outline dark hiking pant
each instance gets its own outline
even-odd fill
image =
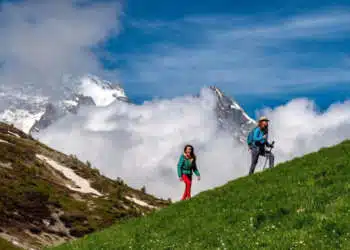
[[[269,168],[275,167],[274,166],[274,157],[273,153],[269,152],[267,152],[258,148],[251,148],[251,167],[250,165],[249,175],[253,174],[255,170],[257,164],[260,156],[265,156],[269,162]]]

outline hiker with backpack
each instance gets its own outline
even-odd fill
[[[254,172],[260,156],[265,156],[269,162],[269,168],[272,168],[274,165],[274,156],[271,152],[271,150],[267,152],[266,147],[273,149],[274,143],[269,143],[268,140],[268,124],[269,120],[265,117],[263,115],[258,121],[258,126],[253,129],[249,134],[247,139],[247,143],[251,152],[251,164],[249,172],[249,175],[253,174]]]
[[[181,200],[186,200],[191,198],[191,194],[192,178],[193,173],[196,175],[198,180],[200,180],[200,174],[197,167],[196,160],[196,155],[195,155],[193,146],[189,145],[186,145],[184,149],[184,153],[181,155],[177,165],[177,169],[179,180],[184,182],[185,184],[185,190],[184,192]]]

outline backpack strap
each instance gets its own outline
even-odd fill
[[[254,139],[254,135],[256,130],[261,128],[258,127],[257,125],[252,131],[252,140],[251,147],[255,146],[256,148],[257,144],[256,146],[256,141]]]

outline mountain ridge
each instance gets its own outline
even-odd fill
[[[92,167],[89,162],[85,163],[81,162],[73,155],[69,156],[52,149],[34,139],[29,135],[9,125],[0,123],[0,180],[2,184],[0,188],[1,195],[0,200],[0,237],[14,243],[19,246],[28,249],[38,249],[44,246],[53,245],[85,235],[127,218],[138,217],[160,208],[168,206],[170,202],[156,198],[147,194],[145,190],[139,190],[128,187],[120,178],[113,180],[102,176],[97,169]]]
[[[69,90],[66,99],[53,102],[47,97],[37,97],[30,101],[29,98],[10,101],[15,103],[9,108],[3,111],[0,115],[0,120],[11,125],[12,124],[19,129],[29,134],[36,133],[46,128],[61,118],[68,114],[77,114],[77,113],[81,106],[90,106],[105,107],[116,101],[129,102],[129,100],[120,84],[114,84],[108,81],[99,78],[93,75],[87,75],[75,80],[70,80],[77,83],[75,89]]]
[[[39,108],[40,105],[35,105],[35,112],[21,108],[16,110],[6,110],[0,115],[0,119],[8,124],[12,124],[29,134],[37,134],[68,114],[77,114],[81,106],[86,106],[107,107],[115,102],[125,102],[129,104],[133,104],[129,99],[120,84],[112,84],[111,82],[100,79],[97,76],[87,75],[78,80],[77,88],[71,93],[69,98],[61,101],[57,104],[47,101]],[[219,127],[229,131],[234,137],[243,143],[249,131],[256,125],[254,121],[235,100],[225,95],[223,91],[213,85],[208,88],[213,94],[216,99],[216,103],[215,110]]]

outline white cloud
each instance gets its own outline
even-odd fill
[[[183,190],[183,184],[178,181],[176,171],[176,164],[185,144],[189,143],[193,144],[198,155],[198,165],[203,178],[200,183],[195,182],[193,188],[193,194],[223,184],[229,180],[246,175],[248,171],[250,160],[246,146],[233,141],[232,137],[226,133],[217,131],[215,115],[213,109],[215,102],[212,95],[204,89],[200,98],[180,97],[169,100],[156,101],[139,106],[120,103],[115,103],[106,110],[97,108],[83,111],[77,116],[71,116],[54,125],[40,135],[40,139],[52,146],[67,153],[77,154],[81,159],[90,161],[105,174],[110,177],[121,177],[129,184],[135,187],[146,186],[147,191],[165,198],[170,197],[176,200],[180,198]],[[271,118],[271,139],[277,140],[275,151],[278,163],[316,150],[322,147],[332,145],[350,137],[350,103],[336,104],[324,113],[316,112],[313,103],[307,100],[295,100],[284,106],[279,107],[273,110],[263,110]]]
[[[332,12],[316,13],[298,16],[275,22],[269,25],[263,24],[250,24],[242,28],[234,28],[229,32],[223,30],[220,35],[225,36],[229,36],[234,40],[258,39],[271,40],[286,40],[309,39],[315,40],[320,39],[334,39],[339,33],[346,32],[350,32],[350,18],[349,11],[330,11]]]
[[[350,102],[333,104],[329,109],[322,113],[318,111],[314,103],[306,99],[299,99],[289,102],[287,105],[279,107],[273,110],[265,110],[265,113],[270,117],[273,122],[272,129],[272,137],[276,138],[278,142],[278,158],[281,160],[288,160],[294,157],[303,155],[317,150],[323,147],[330,146],[339,143],[345,139],[350,139],[350,133],[349,127],[350,123]]]
[[[0,68],[0,82],[2,86],[26,88],[26,92],[32,91],[37,92],[42,91],[46,94],[61,93],[63,88],[62,77],[66,75],[79,76],[86,73],[99,74],[105,73],[91,49],[110,35],[118,31],[118,25],[119,5],[115,3],[86,3],[75,1],[64,0],[60,1],[22,1],[15,3],[0,3],[0,35],[1,39],[0,54],[0,60],[3,64]]]

